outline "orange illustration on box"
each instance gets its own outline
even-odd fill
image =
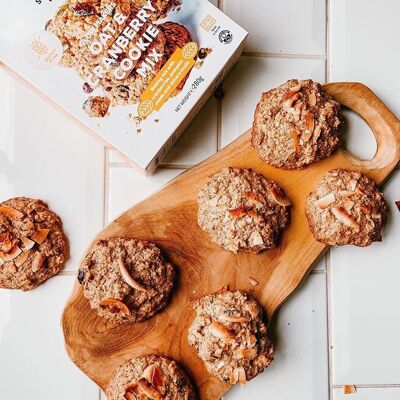
[[[169,98],[195,64],[195,58],[198,52],[198,45],[194,42],[190,42],[183,47],[182,49],[178,48],[141,95],[141,102],[138,108],[138,115],[143,118],[145,118],[151,114],[153,110],[158,111]]]

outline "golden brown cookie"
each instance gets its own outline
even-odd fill
[[[108,400],[134,400],[138,399],[171,400],[195,400],[197,397],[190,381],[185,372],[178,366],[176,362],[165,357],[154,355],[148,355],[135,358],[125,363],[116,370],[107,388],[106,393]]]
[[[387,206],[382,194],[373,180],[361,173],[338,169],[328,172],[318,185],[315,191],[308,196],[306,203],[306,213],[311,231],[317,240],[328,245],[344,245],[351,244],[362,247],[369,246],[372,242],[383,240],[381,235],[387,216]]]
[[[205,296],[198,301],[195,306],[196,316],[189,329],[188,339],[190,344],[196,348],[199,356],[203,361],[209,372],[221,380],[232,384],[239,383],[245,383],[260,374],[273,360],[273,346],[268,336],[268,332],[262,309],[256,301],[245,293],[237,291],[233,292],[227,291],[221,293]]]
[[[249,169],[226,168],[211,176],[199,191],[198,196],[198,223],[201,228],[210,235],[212,241],[222,247],[235,253],[242,252],[257,252],[277,246],[282,232],[289,223],[289,210],[290,202],[276,183]]]
[[[91,307],[97,311],[98,315],[107,318],[115,323],[124,323],[144,321],[162,310],[166,306],[173,288],[175,277],[175,270],[172,264],[165,261],[159,248],[154,244],[129,238],[114,238],[110,239],[97,241],[90,252],[82,262],[78,274],[78,281],[83,287],[85,296],[90,302]]]
[[[324,92],[320,84],[309,80],[289,80],[288,82],[263,94],[261,99],[256,108],[251,141],[253,146],[264,161],[273,166],[285,169],[294,169],[303,168],[310,164],[329,157],[337,147],[339,142],[338,133],[341,122],[340,104]]]
[[[63,266],[66,259],[68,250],[66,240],[63,234],[61,220],[43,201],[22,197],[11,199],[0,204],[0,287],[11,289],[31,290],[59,272]]]

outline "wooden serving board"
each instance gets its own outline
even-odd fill
[[[155,353],[168,356],[182,363],[197,386],[201,400],[217,400],[230,389],[230,385],[222,383],[208,374],[201,360],[187,343],[187,331],[194,315],[192,308],[193,301],[201,296],[218,290],[226,284],[231,289],[247,291],[260,301],[270,318],[307,275],[316,259],[326,250],[325,246],[315,241],[309,229],[304,210],[306,196],[327,171],[338,167],[362,171],[381,184],[390,174],[400,160],[400,122],[368,88],[358,83],[332,83],[324,86],[325,90],[343,105],[357,112],[368,124],[374,133],[377,141],[377,152],[372,160],[362,162],[341,148],[330,158],[302,170],[286,171],[269,166],[261,160],[250,144],[250,130],[212,157],[178,176],[158,192],[124,213],[101,232],[94,240],[120,236],[126,236],[154,242],[161,248],[168,259],[173,262],[179,272],[178,282],[169,305],[162,313],[143,323],[115,326],[92,311],[87,300],[83,296],[81,286],[77,283],[63,313],[62,321],[67,352],[78,367],[104,390],[115,369],[130,358],[145,354]],[[243,254],[235,255],[214,245],[197,224],[197,192],[210,175],[227,166],[253,169],[278,183],[293,202],[290,226],[284,233],[280,247],[260,254]],[[249,280],[251,276],[260,283],[254,287]]]

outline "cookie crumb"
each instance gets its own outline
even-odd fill
[[[356,387],[353,385],[344,385],[343,389],[343,393],[346,394],[352,394],[357,392]]]

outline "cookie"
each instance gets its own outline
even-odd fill
[[[0,288],[19,289],[26,291],[33,289],[60,271],[66,259],[68,250],[66,240],[63,233],[61,219],[42,201],[23,197],[19,197],[0,203]]]
[[[148,355],[135,358],[126,362],[115,371],[106,390],[107,400],[134,400],[138,399],[173,400],[195,400],[197,397],[190,381],[185,372],[178,366],[176,362],[165,357],[154,355]]]
[[[164,62],[167,62],[168,60],[178,48],[182,48],[188,43],[193,42],[189,31],[184,26],[177,23],[171,22],[166,22],[159,25],[159,28],[163,34],[166,40],[164,52]],[[173,93],[172,95],[175,96],[181,92],[190,74],[189,72],[180,83]]]
[[[175,271],[173,265],[165,261],[159,248],[151,243],[128,238],[113,238],[108,240],[100,240],[95,243],[92,249],[82,262],[78,274],[78,281],[83,287],[84,296],[89,300],[92,308],[96,310],[99,316],[107,318],[117,324],[123,323],[144,321],[162,310],[166,306],[172,290],[175,279]]]
[[[387,206],[382,194],[373,180],[361,173],[338,169],[328,172],[318,185],[315,191],[308,196],[306,203],[306,213],[311,231],[316,239],[324,244],[337,246],[351,244],[361,247],[369,246],[372,242],[383,240],[381,235],[387,216]]]
[[[260,374],[273,360],[273,346],[268,336],[268,332],[262,309],[256,300],[245,293],[237,291],[233,292],[226,291],[221,293],[204,296],[195,305],[196,316],[189,329],[188,340],[190,345],[194,346],[210,374],[225,382],[233,384],[238,383],[245,383]]]
[[[240,169],[228,167],[211,176],[198,193],[198,224],[210,237],[213,242],[222,247],[235,253],[242,252],[253,252],[257,253],[263,250],[276,247],[279,241],[282,230],[289,224],[289,210],[290,202],[276,183],[249,169]]]
[[[338,134],[341,123],[341,117],[340,104],[324,92],[320,84],[309,80],[289,80],[288,82],[263,94],[259,103],[256,108],[251,141],[259,156],[270,165],[285,169],[299,169],[330,156],[338,146],[339,142]]]

